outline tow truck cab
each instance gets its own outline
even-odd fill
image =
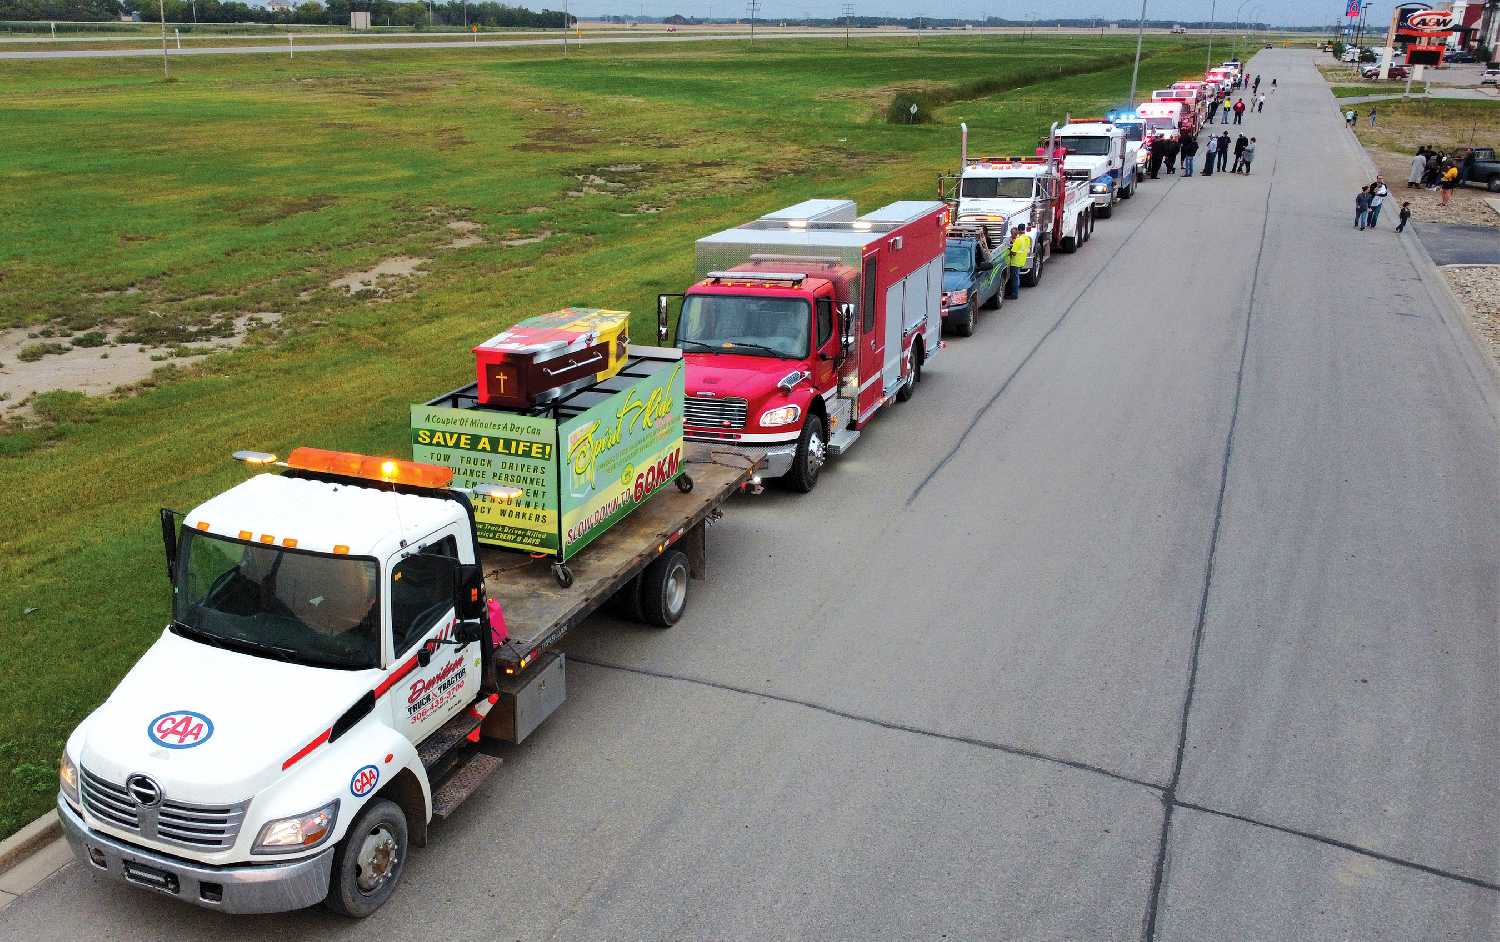
[[[1096,206],[1096,215],[1107,218],[1111,215],[1114,202],[1133,197],[1138,163],[1138,148],[1127,140],[1123,129],[1103,119],[1072,119],[1058,131],[1059,144],[1067,149],[1067,156],[1064,160],[1064,173],[1070,179],[1088,181],[1090,195]]]
[[[277,912],[325,902],[346,915],[365,916],[385,901],[399,879],[407,843],[423,844],[434,807],[432,737],[467,710],[481,718],[492,704],[490,638],[479,626],[484,592],[468,494],[446,489],[452,471],[435,466],[299,448],[283,463],[285,474],[260,473],[178,517],[163,510],[162,522],[173,600],[172,621],[104,702],[71,733],[63,754],[57,807],[65,834],[85,868],[201,906],[228,912]],[[274,456],[241,452],[242,460],[269,465]]]
[[[688,441],[707,443],[764,463],[762,474],[803,493],[815,486],[823,462],[848,450],[872,416],[888,401],[910,397],[924,367],[939,352],[942,321],[940,301],[947,208],[940,202],[903,201],[862,216],[849,200],[809,200],[697,241],[699,281],[683,293],[674,336],[670,326],[670,294],[658,300],[660,341],[681,347],[687,365],[684,434]]]

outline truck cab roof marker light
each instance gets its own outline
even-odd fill
[[[522,498],[525,493],[524,489],[519,487],[489,483],[482,483],[475,486],[470,492],[475,496],[489,501],[507,503],[516,501]]]
[[[249,450],[238,450],[232,453],[232,459],[248,464],[257,465],[274,464],[278,460],[276,455],[268,452]]]

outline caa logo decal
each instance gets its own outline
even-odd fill
[[[157,745],[171,749],[185,749],[201,745],[213,735],[214,725],[209,718],[199,712],[180,710],[162,714],[148,724],[148,736]]]
[[[372,793],[379,780],[380,774],[379,769],[373,765],[367,765],[357,770],[351,778],[350,787],[351,794],[358,799]]]

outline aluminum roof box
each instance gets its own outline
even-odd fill
[[[941,207],[937,201],[906,200],[892,203],[882,208],[859,217],[858,221],[875,224],[900,225],[909,223]]]
[[[794,205],[760,217],[764,221],[788,224],[794,223],[833,222],[853,222],[857,213],[856,203],[852,200],[830,199],[810,199]]]

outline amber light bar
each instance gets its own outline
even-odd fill
[[[453,469],[430,464],[299,446],[291,452],[285,462],[288,467],[303,470],[427,488],[443,488],[450,486],[453,476]]]

